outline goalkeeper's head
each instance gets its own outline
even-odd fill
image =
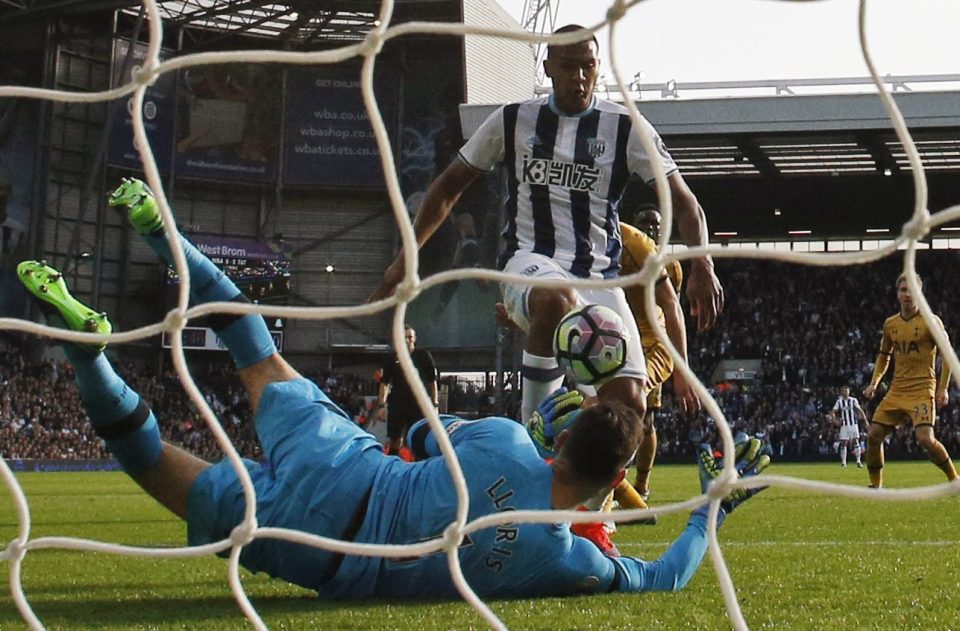
[[[554,476],[557,483],[564,484],[589,497],[601,490],[617,485],[625,474],[625,468],[637,450],[641,439],[642,424],[636,412],[627,406],[617,402],[599,402],[580,410],[570,426],[556,438],[557,455],[554,461]]]

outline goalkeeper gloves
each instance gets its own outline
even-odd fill
[[[542,458],[551,458],[555,456],[555,440],[558,435],[571,424],[584,401],[583,395],[578,390],[568,391],[566,387],[561,387],[549,395],[540,405],[526,424],[526,428]]]
[[[740,478],[752,477],[761,473],[770,463],[769,450],[761,439],[742,434],[737,435],[735,442],[734,460],[737,473]],[[698,465],[701,487],[701,491],[705,493],[713,480],[719,476],[722,471],[725,456],[720,456],[719,460],[715,458],[712,448],[708,445],[701,445],[698,455]],[[721,502],[721,506],[727,514],[731,512],[738,506],[767,487],[739,488],[726,497]]]

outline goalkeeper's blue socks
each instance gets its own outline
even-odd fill
[[[162,445],[156,419],[140,398],[115,372],[102,351],[106,344],[83,344],[66,342],[61,346],[75,369],[75,375],[84,407],[98,435],[105,440],[107,446],[128,473],[135,475],[153,466],[162,452]],[[104,313],[98,313],[74,298],[70,293],[60,272],[41,261],[23,261],[17,267],[18,279],[35,299],[51,325],[72,330],[106,334],[112,332],[112,326]]]
[[[215,314],[209,317],[210,325],[229,351],[237,368],[245,368],[271,356],[277,349],[262,317],[256,314],[239,315]],[[232,281],[218,267],[183,236],[178,236],[184,252],[190,277],[191,290],[190,294],[195,304],[221,301],[236,302],[249,302]],[[162,228],[142,236],[151,248],[170,265],[174,264],[171,249]]]
[[[105,442],[106,446],[127,473],[134,476],[153,466],[161,455],[162,445],[157,421],[151,410],[142,400],[138,393],[131,389],[115,371],[103,353],[90,354],[70,344],[64,344],[64,350],[75,369],[77,383],[85,410],[96,432]]]

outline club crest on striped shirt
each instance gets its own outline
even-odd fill
[[[606,147],[606,141],[601,138],[588,138],[586,141],[586,146],[588,154],[593,158],[596,159],[604,154]]]

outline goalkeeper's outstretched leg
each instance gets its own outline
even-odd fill
[[[275,345],[262,317],[256,314],[239,315],[215,314],[209,318],[211,327],[229,351],[238,369],[238,374],[250,397],[252,407],[256,410],[264,387],[272,382],[293,380],[302,378],[276,351]],[[143,181],[131,178],[124,180],[109,198],[109,205],[126,210],[129,223],[167,264],[174,265],[172,251],[165,232],[163,220],[154,194]],[[178,233],[177,238],[184,252],[191,283],[190,295],[194,304],[222,301],[244,303],[250,302],[223,272],[188,240]]]
[[[91,345],[63,343],[64,352],[74,369],[82,403],[94,430],[127,473],[157,501],[181,518],[187,518],[189,492],[198,477],[212,465],[180,448],[161,440],[157,418],[146,402],[118,375],[104,353],[106,344]],[[71,296],[60,272],[40,261],[23,261],[17,268],[18,278],[37,303],[51,325],[78,331],[107,334],[113,330],[106,314],[91,309]],[[238,371],[252,401],[258,401],[263,387],[271,381],[290,378],[291,370],[277,353]]]
[[[84,408],[95,431],[126,472],[163,505],[182,518],[186,516],[188,492],[196,477],[210,465],[179,448],[161,441],[157,419],[146,403],[115,371],[103,352],[106,344],[85,344],[63,343],[64,353],[75,369],[75,376]],[[71,296],[59,272],[41,261],[23,261],[17,268],[18,278],[37,303],[51,325],[76,331],[106,334],[112,332],[112,326],[106,314],[91,309]]]
[[[330,461],[354,450],[353,465],[360,465],[376,456],[383,457],[378,441],[358,428],[315,384],[306,381],[278,354],[261,316],[253,315],[212,317],[212,326],[232,356],[255,412],[257,433],[269,463],[244,460],[258,498],[257,521],[264,526],[282,526],[335,537],[347,531],[365,506],[376,467],[369,467],[351,477],[356,486],[317,485],[317,477],[330,469]],[[99,345],[88,348],[66,343],[65,352],[77,370],[77,378],[85,408],[98,435],[128,474],[159,502],[187,522],[189,543],[197,545],[226,539],[245,516],[243,485],[228,459],[212,465],[161,439],[157,420],[144,401],[114,371]],[[240,562],[251,571],[264,571],[302,586],[316,588],[331,575],[338,555],[323,550],[273,540],[254,542],[243,549]],[[21,281],[59,326],[108,334],[111,329],[108,318],[72,299],[58,271],[36,262],[21,263]],[[126,207],[131,224],[163,259],[173,262],[153,193],[139,180],[127,180],[111,195],[110,205]],[[191,300],[196,303],[245,300],[229,278],[182,236],[177,235],[185,254],[192,283]],[[308,472],[287,472],[299,459],[310,465]],[[331,440],[346,441],[350,449],[331,446]],[[317,516],[317,502],[327,507],[327,513]]]

